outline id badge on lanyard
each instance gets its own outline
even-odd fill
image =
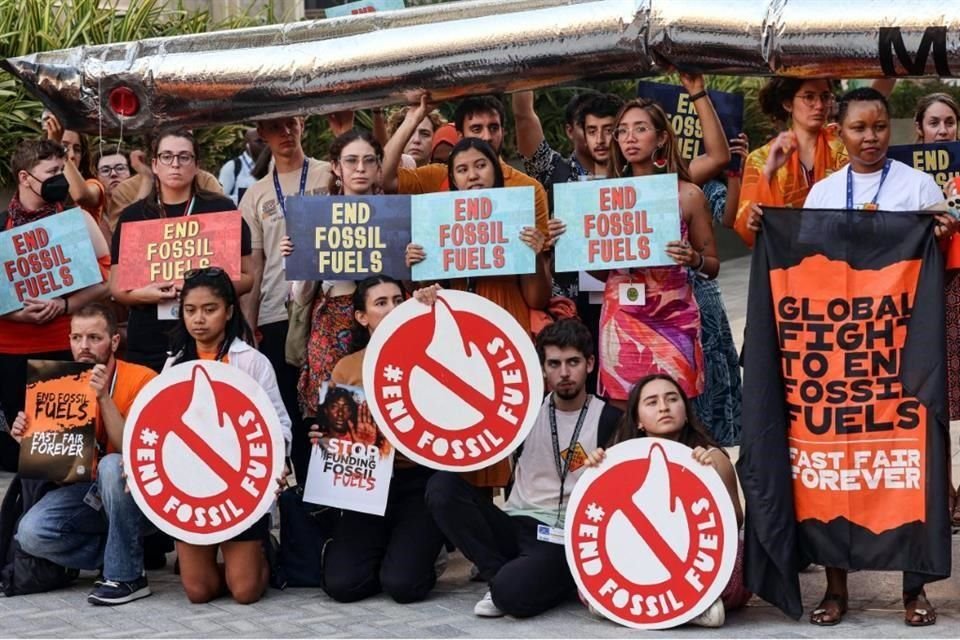
[[[175,299],[163,302],[157,304],[157,319],[162,321],[165,320],[177,320],[179,317],[179,301],[176,297]],[[193,214],[196,202],[196,197],[194,193],[184,213],[184,218]],[[161,202],[161,210],[165,211]]]

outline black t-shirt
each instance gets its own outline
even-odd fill
[[[127,360],[159,370],[163,365],[169,345],[168,335],[177,322],[169,320],[157,320],[157,305],[135,305],[130,307],[127,331]],[[159,214],[145,206],[145,199],[132,204],[121,212],[111,245],[111,265],[117,265],[119,258],[119,251],[124,222],[151,220],[160,218]],[[197,196],[192,215],[232,211],[236,211],[238,206],[230,199],[222,196],[215,195],[206,197]],[[241,256],[251,255],[251,234],[246,222],[241,220]],[[168,218],[180,217],[185,214],[188,202],[175,205],[166,205],[165,210]]]

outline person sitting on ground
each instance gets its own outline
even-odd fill
[[[109,307],[99,303],[91,303],[75,311],[70,321],[69,340],[74,361],[94,364],[89,383],[97,395],[98,419],[96,431],[97,457],[96,479],[92,482],[80,482],[61,486],[45,494],[20,520],[15,538],[24,552],[72,569],[85,570],[102,569],[102,577],[88,596],[88,602],[95,605],[119,605],[151,595],[143,564],[142,536],[148,525],[126,487],[121,454],[125,419],[138,393],[157,374],[149,368],[120,360],[115,356],[120,342],[116,319]],[[29,419],[21,410],[12,426],[11,434],[19,444],[29,425]]]
[[[594,342],[588,329],[577,319],[564,319],[546,327],[537,337],[537,350],[550,393],[543,402],[534,425],[517,459],[513,487],[502,511],[457,473],[436,472],[427,485],[426,500],[431,513],[446,537],[479,569],[479,576],[490,588],[474,608],[475,615],[485,617],[529,617],[545,612],[575,594],[575,584],[567,566],[562,535],[566,503],[583,470],[587,452],[608,444],[615,432],[622,413],[586,391],[586,378],[595,365]],[[548,525],[556,535],[546,540],[538,534],[539,526]],[[435,290],[427,289],[421,296],[427,304],[435,301]]]
[[[726,452],[712,438],[697,418],[691,402],[680,384],[668,375],[654,374],[640,379],[630,392],[627,403],[627,410],[615,438],[616,442],[647,436],[668,439],[690,447],[692,457],[701,464],[715,469],[726,488],[734,509],[738,528],[743,524],[743,513],[740,504],[738,482],[734,468]],[[743,581],[743,548],[742,541],[738,543],[736,563],[729,582],[719,598],[705,611],[689,623],[706,627],[720,627],[725,623],[726,612],[743,607],[751,596]],[[606,455],[602,448],[589,452],[585,466],[601,465]]]
[[[187,271],[181,293],[178,319],[172,335],[173,355],[165,363],[164,370],[181,362],[204,360],[224,362],[248,374],[265,390],[279,418],[288,455],[291,442],[291,423],[278,389],[276,376],[268,358],[251,346],[252,332],[239,308],[238,296],[227,274],[217,266]],[[176,541],[181,581],[191,603],[206,603],[229,592],[239,604],[248,604],[258,601],[266,590],[270,572],[264,545],[269,544],[270,526],[269,512],[247,529],[220,545],[200,545]],[[277,479],[278,485],[285,488],[287,474],[285,469],[283,476]],[[218,550],[222,552],[223,564],[217,565]]]

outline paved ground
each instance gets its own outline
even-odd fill
[[[381,596],[353,605],[336,604],[317,589],[270,591],[260,603],[243,607],[225,599],[209,605],[190,605],[170,568],[148,575],[155,595],[141,601],[113,609],[91,608],[84,600],[94,576],[84,576],[74,587],[55,593],[0,600],[0,636],[23,637],[407,637],[544,637],[548,638],[593,637],[664,638],[663,632],[640,633],[591,617],[581,605],[573,602],[532,620],[474,618],[471,607],[483,594],[484,586],[468,581],[469,564],[459,555],[454,555],[434,594],[424,603],[400,606]],[[912,630],[902,624],[899,575],[862,572],[850,575],[851,610],[841,627],[824,629],[789,619],[765,603],[755,599],[747,608],[732,615],[723,629],[707,630],[691,627],[670,630],[669,636],[733,638],[773,637],[790,638],[855,637],[960,637],[960,581],[956,578],[929,586],[928,594],[940,612],[937,626]],[[741,336],[745,309],[748,258],[724,262],[721,279],[735,336]],[[813,608],[823,591],[822,570],[816,569],[801,576],[806,607]],[[954,478],[960,477],[960,454],[954,453]],[[956,450],[960,423],[955,423],[951,440]],[[954,558],[960,557],[960,536],[954,536]],[[5,486],[9,478],[0,473],[0,489]]]

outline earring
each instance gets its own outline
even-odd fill
[[[342,185],[341,179],[339,178],[337,178],[335,183],[338,188],[340,188]]]
[[[662,145],[658,145],[657,149],[654,154],[652,159],[653,169],[655,173],[665,173],[667,168],[667,161],[665,155],[660,155],[663,149]]]

